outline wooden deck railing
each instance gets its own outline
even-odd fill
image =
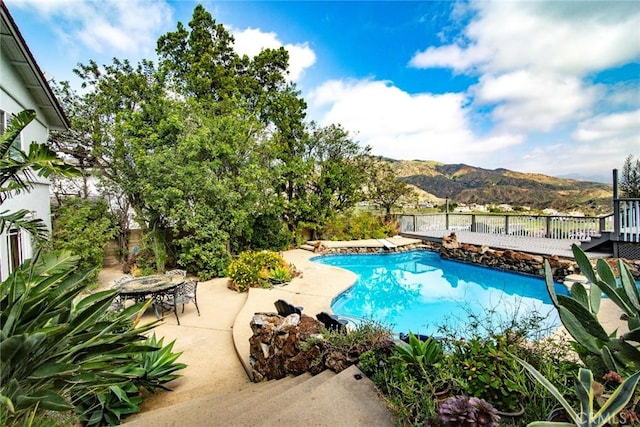
[[[608,240],[614,241],[614,255],[617,251],[617,243],[640,243],[640,198],[618,198],[618,171],[613,169],[613,213],[605,216],[590,217],[586,216],[581,217],[561,215],[555,216],[527,215],[510,215],[471,213],[446,213],[415,215],[398,214],[400,232],[423,232],[435,230],[459,230],[504,235],[513,235],[529,237],[540,237],[554,239],[572,239],[585,241],[594,236],[598,236],[605,232],[609,233]]]
[[[612,240],[624,242],[640,243],[640,199],[632,198],[627,198],[623,199],[614,199],[614,216],[619,219],[614,225]]]
[[[444,213],[440,214],[408,215],[399,215],[400,232],[417,232],[433,230],[460,230],[493,234],[525,236],[526,237],[539,237],[555,239],[565,239],[586,240],[605,231],[614,231],[613,214],[605,216],[593,217],[559,216],[482,214]]]

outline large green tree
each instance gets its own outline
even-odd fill
[[[267,114],[269,97],[275,95],[286,83],[285,76],[287,72],[289,56],[284,48],[263,50],[254,59],[238,55],[233,48],[234,37],[206,11],[202,5],[197,5],[194,10],[192,18],[188,25],[189,29],[179,22],[176,31],[167,33],[159,38],[156,49],[160,59],[161,67],[166,71],[174,90],[208,105],[212,112],[220,112],[233,111],[240,102],[246,104],[249,111]]]
[[[140,177],[139,184],[143,187],[147,212],[161,215],[162,222],[157,226],[167,230],[175,244],[176,254],[181,265],[188,266],[203,278],[224,273],[229,254],[242,249],[244,244],[251,239],[252,226],[258,212],[263,205],[264,189],[267,184],[265,169],[260,167],[260,154],[256,147],[256,131],[260,128],[260,124],[242,114],[213,116],[202,113],[200,106],[192,105],[176,111],[171,119],[180,122],[181,132],[176,137],[174,144],[156,148],[153,156],[147,156],[143,161],[144,176]]]
[[[408,197],[411,193],[411,189],[407,183],[400,181],[389,163],[385,162],[376,162],[372,167],[370,178],[367,185],[368,197],[371,202],[384,210],[386,220],[390,219],[392,210],[403,197]]]
[[[134,210],[136,220],[152,238],[157,254],[175,257],[179,264],[204,278],[223,273],[228,256],[247,248],[283,248],[303,223],[316,229],[335,213],[349,208],[362,198],[361,190],[365,181],[368,148],[360,148],[339,125],[322,128],[306,123],[306,104],[293,84],[287,82],[288,55],[285,49],[266,49],[254,57],[240,56],[233,50],[233,37],[201,6],[197,6],[187,27],[179,22],[176,30],[160,37],[157,44],[159,66],[145,60],[136,65],[115,59],[111,65],[99,66],[93,61],[75,70],[84,82],[84,95],[64,97],[73,105],[81,131],[62,140],[70,153],[79,152],[107,184],[109,196]],[[83,141],[86,152],[75,150]],[[128,222],[128,216],[123,214],[121,223]],[[112,196],[120,190],[122,198]]]
[[[358,202],[365,199],[364,191],[370,170],[371,163],[369,154],[370,148],[361,146],[350,138],[347,132],[340,125],[331,125],[326,127],[312,127],[309,137],[309,142],[314,163],[313,173],[308,177],[311,190],[310,204],[313,208],[311,221],[319,226],[336,214],[351,208]]]
[[[88,281],[95,282],[98,276],[99,271],[103,266],[104,250],[108,243],[117,233],[117,227],[105,201],[101,200],[93,200],[76,197],[62,199],[62,204],[54,209],[52,237],[48,244],[51,250],[71,252],[79,257],[78,268],[94,271],[86,277]]]

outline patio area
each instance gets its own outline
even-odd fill
[[[227,288],[227,278],[222,278],[201,282],[198,287],[198,301],[201,313],[199,317],[193,304],[186,305],[184,313],[180,312],[180,326],[171,312],[166,314],[155,332],[158,337],[165,337],[165,343],[176,340],[174,351],[183,352],[179,360],[188,366],[180,373],[182,377],[166,385],[174,391],[157,393],[146,400],[142,406],[143,413],[128,418],[126,422],[133,422],[147,412],[182,403],[206,395],[221,395],[241,391],[250,385],[249,340],[251,333],[249,324],[255,312],[275,312],[274,301],[283,299],[295,305],[304,307],[303,313],[313,317],[321,311],[329,311],[333,298],[353,284],[356,278],[353,273],[334,267],[314,263],[310,260],[317,255],[307,250],[296,249],[283,252],[284,258],[303,273],[288,285],[269,289],[252,288],[248,293],[238,293]],[[619,314],[616,307],[608,301],[603,301],[602,316],[605,327],[609,330],[619,324]],[[100,273],[99,280],[102,286],[108,286],[122,274],[119,268],[106,268]],[[414,239],[388,240],[399,246],[416,243]],[[156,318],[151,308],[143,317],[143,321],[151,321]],[[197,414],[176,414],[176,418],[193,417]]]
[[[275,312],[274,302],[281,298],[293,304],[303,306],[305,314],[312,316],[321,311],[328,311],[333,298],[353,284],[356,276],[345,270],[310,262],[316,254],[302,249],[283,251],[284,258],[303,273],[288,285],[272,289],[252,289],[247,293],[238,293],[227,288],[227,278],[221,278],[200,282],[198,286],[198,304],[200,308],[200,317],[193,304],[186,304],[184,314],[179,307],[180,326],[172,312],[165,313],[162,321],[155,329],[156,336],[165,338],[165,343],[175,340],[174,351],[183,353],[178,360],[188,366],[179,373],[183,376],[167,384],[172,392],[160,392],[149,397],[142,405],[142,413],[126,418],[129,423],[146,412],[188,401],[204,395],[222,395],[242,390],[252,383],[249,376],[249,338],[252,334],[249,324],[254,312]],[[114,281],[123,275],[119,266],[104,268],[99,276],[100,287],[110,287]],[[142,318],[143,322],[156,320],[153,309],[149,309]],[[399,244],[416,243],[411,239],[402,239]]]

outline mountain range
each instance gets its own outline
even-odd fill
[[[489,170],[464,164],[447,164],[431,161],[399,161],[386,159],[391,165],[399,179],[418,188],[419,198],[426,201],[437,202],[447,198],[452,202],[459,203],[488,205],[509,204],[513,206],[525,206],[539,210],[550,208],[562,211],[580,210],[586,213],[609,213],[612,208],[612,185],[596,182],[559,178],[541,174],[525,173],[502,169]]]

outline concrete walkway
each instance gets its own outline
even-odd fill
[[[168,392],[160,391],[148,398],[141,406],[142,412],[126,418],[125,423],[136,425],[146,425],[152,419],[158,421],[155,416],[150,417],[150,411],[169,418],[157,425],[217,425],[210,413],[205,420],[203,413],[195,411],[189,402],[198,400],[197,405],[206,405],[206,399],[215,399],[234,394],[255,386],[249,379],[249,339],[251,335],[250,322],[255,312],[275,312],[274,302],[281,298],[293,304],[303,306],[306,314],[313,316],[321,311],[330,311],[330,305],[334,297],[354,284],[356,277],[353,273],[334,267],[311,262],[310,259],[316,255],[308,251],[298,249],[283,252],[284,258],[302,272],[301,276],[294,278],[290,284],[269,290],[253,288],[247,293],[240,294],[227,288],[227,278],[217,279],[198,283],[198,302],[202,316],[198,316],[194,304],[187,304],[184,314],[179,312],[180,326],[172,313],[166,313],[160,325],[154,329],[156,336],[164,338],[166,344],[175,339],[174,351],[183,352],[178,361],[186,364],[187,368],[179,372],[183,376],[165,385],[173,391]],[[104,268],[100,274],[99,281],[103,287],[111,286],[114,280],[122,275],[120,268]],[[353,400],[353,414],[361,413],[357,396],[344,396],[343,401]],[[153,310],[149,310],[142,318],[142,322],[155,320]],[[377,401],[373,404],[384,408],[383,404],[371,395],[363,399]],[[407,244],[416,240],[402,239],[392,244]],[[380,248],[385,245],[377,242]]]
[[[142,411],[149,411],[187,401],[199,396],[237,391],[251,383],[244,370],[234,349],[232,335],[232,327],[237,315],[247,298],[247,294],[240,294],[227,288],[225,279],[216,279],[199,283],[198,288],[198,304],[202,315],[198,316],[194,304],[186,304],[184,314],[179,311],[180,325],[178,325],[173,312],[165,313],[163,322],[154,330],[157,337],[164,337],[164,345],[175,340],[173,352],[183,352],[177,361],[188,365],[185,369],[178,372],[181,376],[166,386],[174,391],[168,392],[161,391],[149,397],[142,405]],[[142,322],[156,320],[151,308],[142,318]],[[131,422],[135,416],[126,419]]]

